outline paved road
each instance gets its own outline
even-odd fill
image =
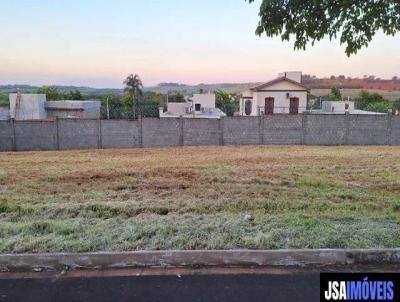
[[[86,301],[104,302],[109,301],[144,301],[148,302],[159,301],[231,301],[293,301],[302,302],[319,301],[319,274],[314,272],[309,273],[299,272],[301,273],[275,274],[262,273],[256,274],[204,274],[176,275],[120,276],[90,276],[30,278],[0,278],[0,302],[7,301],[19,302],[36,301],[40,302],[53,301],[61,302]]]

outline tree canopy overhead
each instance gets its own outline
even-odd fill
[[[260,36],[265,33],[268,37],[281,36],[282,40],[289,41],[292,35],[295,39],[294,46],[295,49],[305,49],[308,43],[312,44],[326,37],[333,39],[340,36],[340,42],[346,46],[346,55],[356,54],[358,50],[367,46],[378,30],[382,30],[386,35],[393,35],[400,30],[400,0],[311,0],[307,1],[299,0],[262,0],[259,14],[260,18],[258,26],[255,33]],[[251,3],[256,0],[247,0]]]

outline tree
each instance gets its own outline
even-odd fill
[[[80,91],[79,90],[71,91],[68,93],[59,90],[57,87],[53,86],[43,86],[36,91],[39,94],[45,94],[48,101],[49,100],[82,100],[82,96]]]
[[[357,98],[355,104],[356,108],[362,110],[379,112],[386,113],[391,109],[391,105],[390,102],[381,95],[377,93],[370,93],[366,91],[362,91]]]
[[[322,97],[318,97],[309,93],[307,95],[307,109],[321,109],[321,103]]]
[[[8,95],[1,93],[0,94],[0,107],[3,106],[9,106],[9,99]]]
[[[143,117],[159,117],[159,107],[165,107],[167,103],[167,95],[165,94],[153,92],[144,92],[143,96],[139,102],[138,101],[137,107],[139,114]]]
[[[165,94],[154,92],[152,92],[148,91],[150,92],[145,92],[143,95],[143,101],[146,102],[155,102],[160,106],[164,106],[167,102],[167,95]]]
[[[105,95],[101,97],[101,114],[102,118],[118,119],[129,118],[129,114],[127,113],[131,113],[131,110],[127,111],[125,105],[122,101],[121,97],[119,96],[114,95],[110,94],[111,95]]]
[[[391,111],[391,107],[389,103],[385,102],[377,102],[369,104],[368,105],[365,109],[367,111],[385,113],[389,113],[387,112]]]
[[[394,101],[392,106],[394,111],[400,112],[400,98]]]
[[[397,0],[380,0],[372,1],[360,0],[338,1],[326,0],[310,1],[288,0],[262,0],[262,2],[259,13],[260,20],[255,33],[260,36],[265,33],[268,37],[281,36],[282,40],[289,41],[291,36],[295,37],[294,49],[305,49],[308,43],[314,44],[327,36],[331,40],[339,35],[341,44],[345,44],[346,48],[345,51],[347,55],[356,54],[358,50],[368,46],[377,31],[382,30],[385,34],[394,36],[396,32],[400,31],[400,2]],[[249,0],[250,4],[256,0]]]
[[[234,94],[230,94],[220,90],[216,92],[216,107],[223,111],[223,112],[227,114],[227,116],[233,116],[235,112],[239,111],[239,100],[238,96]]]
[[[49,100],[61,100],[66,99],[65,95],[56,88],[58,87],[52,86],[43,86],[37,90],[37,93],[40,94],[45,94],[48,101]]]
[[[132,107],[134,114],[134,118],[136,118],[136,105],[139,99],[143,94],[143,86],[142,82],[140,78],[137,74],[133,75],[134,74],[130,74],[124,81],[123,84],[125,85],[124,89],[124,93],[129,97],[132,103]]]
[[[342,97],[340,89],[336,87],[333,87],[331,90],[330,95],[329,93],[329,98],[335,101],[341,101],[342,99]]]
[[[177,93],[168,94],[168,102],[179,103],[184,103],[185,101],[185,96],[179,92],[175,92]]]
[[[69,92],[69,96],[70,100],[82,100],[82,96],[80,91],[78,90],[74,90],[76,91],[71,91]]]

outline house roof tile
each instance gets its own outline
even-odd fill
[[[286,81],[296,85],[304,89],[304,90],[308,90],[308,88],[300,83],[297,82],[286,77],[279,77],[275,79],[265,83],[250,88],[250,90],[255,91],[262,90],[260,89],[266,88],[275,84],[282,81]]]

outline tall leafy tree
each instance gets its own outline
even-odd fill
[[[181,103],[185,102],[185,98],[183,94],[179,92],[175,92],[177,93],[168,94],[168,101],[170,102],[174,102]]]
[[[305,49],[308,43],[312,44],[326,37],[330,39],[336,38],[340,35],[340,42],[346,46],[345,51],[347,55],[356,54],[358,50],[368,46],[377,31],[381,30],[387,35],[393,35],[400,30],[400,0],[394,0],[312,0],[308,1],[296,0],[262,0],[262,2],[259,13],[260,20],[255,33],[260,36],[265,33],[268,37],[281,36],[282,40],[289,41],[293,35],[295,40],[294,45],[294,49]],[[251,3],[256,0],[247,0]]]
[[[9,106],[9,99],[8,95],[4,94],[5,93],[0,93],[0,107],[3,106]]]
[[[239,99],[237,95],[235,94],[230,94],[220,90],[215,92],[216,96],[216,107],[223,111],[223,112],[227,114],[227,116],[233,116],[236,111],[239,111]]]
[[[340,89],[337,87],[333,87],[331,90],[330,95],[329,93],[329,98],[335,101],[341,101],[342,99],[342,95]]]
[[[381,95],[377,93],[370,93],[366,91],[362,91],[356,99],[355,105],[357,109],[359,109],[369,111],[379,112],[386,113],[392,108],[392,104],[386,99]]]
[[[58,100],[62,100],[67,98],[64,94],[64,93],[58,90],[57,87],[53,86],[41,86],[37,91],[38,94],[45,94],[48,101],[49,100],[53,100],[51,101]]]
[[[78,90],[74,90],[76,91],[70,91],[69,94],[69,98],[72,100],[82,100],[82,95],[80,91]]]
[[[400,112],[400,98],[396,100],[393,102],[393,110],[399,112]]]
[[[125,85],[124,89],[124,93],[131,99],[132,103],[132,107],[134,114],[134,119],[136,116],[136,106],[140,97],[143,96],[143,85],[142,81],[138,75],[136,73],[135,75],[131,74],[124,80],[123,84]]]
[[[102,118],[119,119],[129,119],[132,113],[131,108],[126,108],[125,104],[122,99],[122,97],[117,95],[110,94],[108,95],[103,95],[101,98],[101,110]]]

